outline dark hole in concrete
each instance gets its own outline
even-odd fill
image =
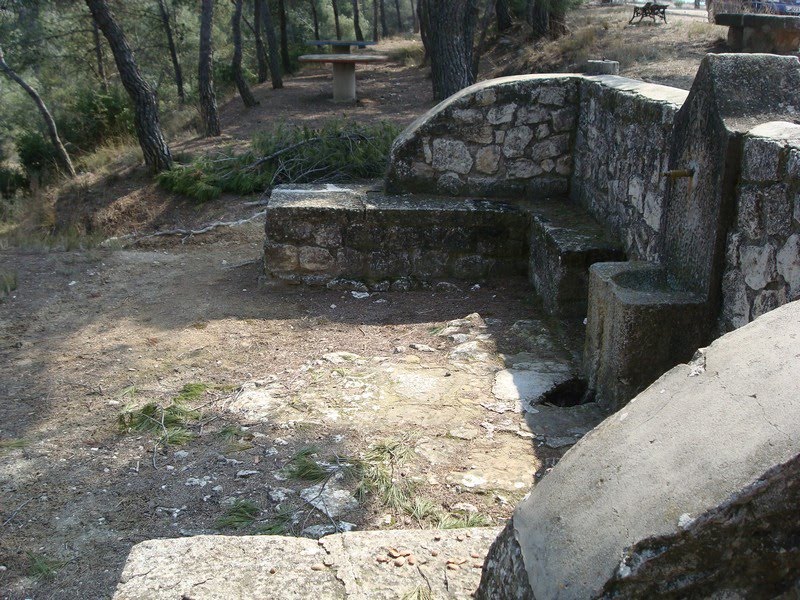
[[[541,403],[559,407],[572,407],[588,403],[593,400],[593,393],[588,389],[587,380],[579,378],[573,378],[558,385],[544,395]]]

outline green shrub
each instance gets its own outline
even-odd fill
[[[65,140],[84,151],[88,151],[111,139],[128,136],[134,133],[133,112],[127,95],[120,88],[114,87],[105,92],[94,89],[82,89],[77,93],[74,103],[61,115],[57,122],[58,127]]]
[[[56,154],[55,149],[50,142],[40,132],[28,130],[21,133],[16,140],[16,149],[21,163],[27,172],[40,172],[56,163]]]
[[[0,197],[12,198],[18,190],[26,189],[29,183],[28,179],[24,173],[17,169],[12,167],[8,167],[0,165]]]
[[[243,154],[232,154],[215,159],[201,158],[188,165],[180,165],[158,176],[158,182],[166,189],[203,202],[216,198],[223,192],[250,194],[263,191],[282,183],[342,182],[379,177],[383,174],[390,146],[400,129],[389,123],[366,125],[342,121],[332,121],[317,130],[304,127],[280,127],[274,131],[257,134],[253,141],[251,151]]]

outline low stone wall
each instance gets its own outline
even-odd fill
[[[744,140],[741,175],[736,195],[736,220],[728,234],[726,266],[722,285],[723,305],[719,326],[722,331],[730,331],[789,301],[800,299],[800,126],[782,121],[758,126],[750,131]]]
[[[674,88],[646,83],[616,76],[598,76],[584,78],[581,83],[572,180],[570,193],[573,200],[587,208],[597,220],[609,227],[624,247],[631,260],[658,260],[660,251],[667,180],[660,175],[667,167],[673,120],[689,92]]]
[[[469,87],[446,100],[418,119],[393,144],[386,181],[387,191],[391,193],[411,192],[456,195],[505,196],[541,196],[562,195],[567,193],[572,166],[572,144],[577,116],[578,76],[531,75],[490,80]]]

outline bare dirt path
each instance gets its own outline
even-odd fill
[[[286,287],[258,288],[258,262],[260,252],[261,223],[164,248],[28,254],[5,250],[0,256],[0,268],[18,272],[18,289],[0,307],[0,538],[0,598],[109,598],[130,547],[141,540],[221,531],[234,534],[282,531],[317,536],[333,523],[363,529],[499,523],[551,460],[563,453],[534,438],[516,403],[493,394],[496,373],[509,364],[545,359],[569,366],[572,358],[557,327],[538,313],[523,280],[477,289],[381,294],[359,299],[350,292]],[[186,402],[201,413],[186,426],[193,438],[183,445],[155,445],[161,434],[119,431],[117,420],[128,406],[140,408],[150,401],[168,405],[187,385],[204,386]],[[388,443],[400,458],[390,466],[393,483],[423,501],[416,512],[395,507],[374,493],[354,502],[352,495],[363,479],[335,466],[364,456]],[[314,509],[320,490],[293,467],[311,445],[313,460],[329,471],[326,484],[344,504]],[[221,527],[218,520],[243,498],[257,506],[257,514],[240,529]]]

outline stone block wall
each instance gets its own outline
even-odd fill
[[[791,123],[775,122],[761,125],[751,130],[744,138],[740,180],[736,192],[736,217],[727,237],[726,263],[722,287],[722,309],[719,326],[724,333],[746,324],[761,315],[790,301],[800,299],[800,126]]]
[[[581,82],[571,193],[572,199],[587,208],[597,220],[609,227],[622,244],[630,258],[636,260],[658,260],[660,253],[667,180],[660,175],[667,167],[673,121],[688,93],[684,90],[646,83],[615,76],[585,77]]]
[[[469,87],[441,103],[412,124],[396,141],[392,149],[386,184],[389,193],[407,192],[458,195],[538,197],[567,194],[572,167],[572,152],[574,132],[577,120],[578,76],[529,75],[491,80]]]

